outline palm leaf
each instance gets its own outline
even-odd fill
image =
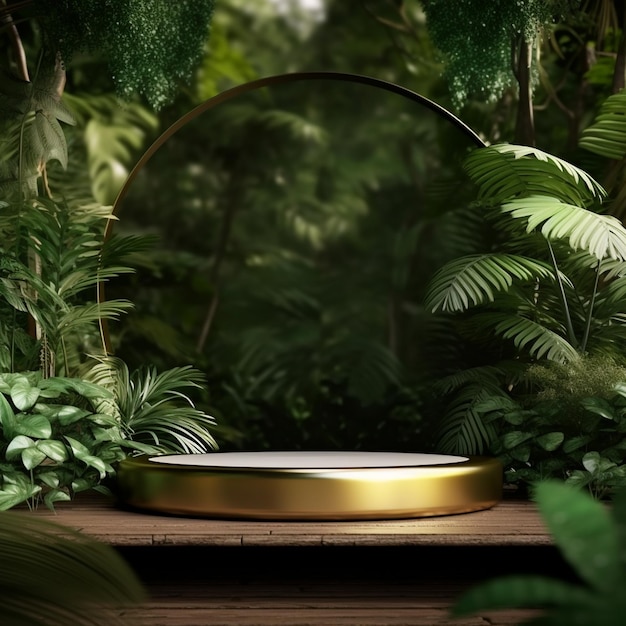
[[[2,626],[64,626],[68,624],[99,626],[111,626],[131,623],[131,619],[126,618],[122,607],[141,601],[144,595],[134,574],[115,551],[86,537],[79,533],[46,521],[15,513],[0,513],[0,552],[3,556],[0,566],[0,596],[2,600]]]
[[[599,183],[582,170],[561,159],[532,147],[502,144],[474,150],[466,160],[465,169],[472,180],[479,186],[481,199],[489,199],[499,202],[530,195],[551,195],[574,204],[584,204],[595,199],[600,200],[606,196],[606,192]]]
[[[426,296],[425,307],[433,312],[440,310],[446,312],[461,311],[473,306],[489,301],[493,302],[495,293],[508,290],[512,285],[514,279],[526,281],[538,278],[549,278],[553,276],[553,269],[546,263],[517,255],[503,254],[480,254],[467,256],[452,261],[439,270],[432,279]]]
[[[468,385],[459,392],[448,406],[440,424],[437,442],[437,449],[444,453],[465,455],[482,454],[494,440],[495,431],[491,425],[483,422],[480,413],[476,411],[475,407],[495,393],[499,395],[503,393],[499,388],[492,385],[472,384]]]
[[[549,239],[557,239],[568,238],[571,248],[585,250],[600,260],[607,258],[626,262],[626,228],[613,216],[598,214],[578,206],[568,204],[549,196],[534,196],[508,202],[502,206],[502,211],[517,219],[527,219],[527,233],[540,228],[543,236]]]
[[[600,111],[593,124],[583,131],[579,146],[601,156],[612,159],[619,160],[626,156],[626,91],[622,91],[608,97],[602,105]]]
[[[551,361],[566,362],[577,359],[578,354],[574,347],[563,337],[541,323],[522,316],[503,313],[485,313],[481,318],[483,324],[489,324],[492,328],[494,333],[506,339],[512,339],[516,347],[521,350],[527,350],[530,355],[537,359],[545,358]]]

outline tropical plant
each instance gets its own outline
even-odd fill
[[[516,399],[503,395],[489,397],[474,407],[481,420],[495,430],[496,436],[491,451],[499,456],[505,465],[507,482],[524,486],[548,478],[559,478],[570,484],[587,488],[597,498],[604,497],[626,484],[626,467],[623,463],[626,446],[626,368],[605,356],[590,357],[583,356],[565,364],[550,362],[530,366],[525,374],[532,392]]]
[[[443,449],[465,453],[482,451],[495,440],[495,431],[481,419],[475,409],[487,394],[505,395],[505,388],[513,389],[519,381],[519,363],[543,360],[565,363],[574,361],[584,354],[606,354],[619,360],[626,329],[624,325],[623,275],[626,270],[626,230],[616,218],[597,212],[605,193],[601,186],[583,171],[562,160],[535,149],[509,145],[497,145],[474,151],[466,161],[466,172],[479,188],[478,200],[492,232],[492,250],[456,259],[442,267],[433,278],[426,297],[426,305],[431,311],[459,315],[459,332],[482,341],[482,356],[496,354],[496,363],[481,363],[479,369],[470,369],[471,375],[453,374],[445,383],[461,392],[466,401],[460,406],[453,405],[441,425]]]
[[[0,497],[0,510],[5,510],[26,501],[32,508],[43,502],[52,509],[55,502],[69,500],[73,494],[87,489],[106,490],[100,483],[106,478],[114,475],[113,464],[126,456],[124,447],[133,448],[132,444],[125,440],[118,420],[113,416],[96,410],[95,405],[104,398],[113,398],[106,389],[80,379],[51,377],[45,379],[38,371],[21,374],[0,374],[0,449],[2,453]]]
[[[535,496],[540,513],[562,555],[580,578],[580,585],[538,575],[514,575],[488,581],[469,591],[458,599],[451,611],[454,616],[468,615],[483,610],[530,607],[544,610],[539,616],[523,623],[551,626],[577,624],[587,624],[595,626],[618,626],[626,623],[626,603],[623,592],[626,576],[624,553],[624,543],[626,524],[626,492],[622,490],[616,496],[610,510],[587,495],[559,482],[546,481],[536,485]]]
[[[134,623],[129,616],[128,608],[144,599],[145,595],[134,573],[114,550],[66,527],[22,514],[0,512],[0,551],[3,556],[0,566],[0,596],[2,600],[2,621],[5,626],[65,626],[69,624],[96,626],[113,626]]]
[[[120,378],[111,390],[88,381],[90,367],[104,358],[108,349],[103,323],[130,309],[131,302],[101,298],[99,292],[104,282],[130,271],[124,261],[145,249],[144,237],[105,237],[106,225],[114,219],[110,205],[128,172],[134,156],[156,124],[154,117],[135,101],[122,110],[117,99],[109,95],[63,97],[67,77],[65,65],[79,51],[101,52],[115,73],[118,92],[128,98],[138,89],[157,108],[173,96],[177,80],[188,76],[207,38],[213,3],[120,2],[102,12],[99,3],[28,1],[0,6],[0,16],[10,43],[6,78],[0,87],[2,154],[0,161],[0,434],[0,509],[26,501],[33,507],[44,501],[49,507],[87,488],[105,489],[102,483],[114,475],[115,462],[134,452],[205,451],[216,444],[208,431],[213,419],[195,408],[184,392],[199,385],[199,375],[186,367],[157,375],[154,369]],[[167,61],[146,52],[157,37],[160,50],[168,49]],[[21,22],[30,21],[27,40],[20,38]],[[61,124],[74,127],[67,135]],[[143,37],[137,37],[137,28],[143,29]],[[28,64],[30,54],[38,61]]]
[[[203,374],[190,366],[174,368],[158,373],[155,367],[147,366],[131,372],[122,360],[110,357],[103,359],[88,372],[87,379],[110,391],[111,397],[100,397],[98,408],[115,416],[124,434],[141,451],[152,454],[167,452],[192,453],[202,453],[217,447],[210,430],[216,425],[214,419],[202,411],[196,409],[192,400],[187,394],[191,389],[201,390],[205,380]]]

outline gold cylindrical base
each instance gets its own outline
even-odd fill
[[[332,467],[235,467],[231,466],[221,467],[171,463],[165,458],[143,456],[121,461],[118,472],[119,495],[124,503],[148,511],[183,515],[222,518],[312,520],[396,519],[463,513],[492,507],[500,500],[502,492],[502,466],[496,459],[477,457],[456,457],[460,462],[416,466]]]

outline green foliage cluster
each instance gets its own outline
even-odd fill
[[[549,478],[558,478],[578,487],[586,487],[597,497],[605,496],[626,483],[626,466],[623,461],[626,450],[626,368],[607,356],[588,357],[582,356],[565,364],[550,361],[542,365],[534,364],[527,369],[527,376],[532,393],[517,399],[502,395],[489,397],[477,403],[475,409],[481,420],[495,429],[495,435],[491,450],[500,457],[505,465],[507,481],[522,487]]]
[[[159,373],[152,367],[131,374],[124,365],[106,359],[105,323],[131,308],[129,300],[102,300],[100,289],[105,282],[131,271],[125,262],[146,248],[143,237],[105,237],[106,225],[115,218],[109,203],[119,190],[137,150],[155,127],[154,116],[134,102],[121,111],[116,97],[104,94],[63,98],[66,72],[55,51],[96,35],[93,29],[98,19],[122,18],[117,32],[129,44],[121,50],[106,49],[130,72],[134,62],[144,66],[150,61],[141,47],[133,58],[130,39],[144,40],[137,29],[149,28],[149,16],[173,19],[160,35],[171,37],[184,20],[196,15],[188,3],[110,3],[51,3],[56,18],[71,10],[67,36],[44,28],[45,36],[27,44],[21,39],[7,7],[2,12],[13,28],[13,58],[27,55],[25,46],[34,46],[37,61],[34,67],[22,63],[7,69],[7,78],[0,86],[1,130],[4,149],[0,157],[0,409],[0,510],[26,501],[33,507],[43,502],[49,507],[89,488],[104,489],[102,483],[114,475],[116,462],[133,453],[204,452],[216,446],[210,431],[215,420],[195,406],[188,393],[199,388],[203,376],[190,366]],[[177,53],[193,55],[198,41],[178,39]],[[202,25],[195,19],[205,41],[211,2],[196,8],[206,17]],[[171,83],[154,98],[171,94]],[[88,380],[96,376],[102,384]]]
[[[580,578],[580,583],[576,584],[537,575],[514,575],[489,581],[465,593],[456,603],[451,613],[456,616],[468,615],[483,610],[530,607],[541,609],[541,614],[527,623],[557,626],[568,624],[587,624],[597,626],[615,626],[623,624],[626,607],[623,590],[626,579],[625,542],[626,530],[626,493],[623,489],[617,494],[610,512],[605,506],[586,495],[554,481],[547,481],[536,486],[535,496],[539,510],[561,553]]]
[[[120,423],[115,417],[97,411],[96,403],[109,395],[107,390],[82,380],[56,377],[44,378],[37,371],[27,374],[0,374],[0,420],[1,424],[0,447],[3,457],[0,467],[2,474],[2,485],[0,491],[0,510],[5,510],[26,501],[33,507],[41,500],[52,509],[55,502],[69,500],[74,493],[97,487],[101,481],[114,474],[113,464],[126,456],[122,448],[124,443]]]
[[[174,2],[163,0],[36,0],[36,10],[41,13],[41,22],[46,31],[51,45],[58,46],[64,60],[69,61],[76,51],[95,51],[105,58],[120,95],[128,99],[137,94],[143,95],[154,108],[159,108],[171,101],[181,81],[188,81],[201,56],[207,39],[214,6],[213,0],[181,0]]]
[[[472,97],[496,101],[508,87],[516,83],[513,71],[513,43],[516,39],[534,42],[541,28],[553,22],[569,4],[579,4],[565,0],[499,0],[486,3],[479,0],[464,0],[452,2],[448,0],[421,0],[427,17],[429,34],[443,56],[446,74],[454,100],[459,106]]]

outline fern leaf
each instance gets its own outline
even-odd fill
[[[583,131],[579,145],[586,150],[607,158],[619,160],[626,156],[626,91],[622,91],[608,97],[604,102],[593,124]]]
[[[502,313],[487,313],[482,318],[484,323],[490,322],[493,326],[493,332],[507,339],[512,339],[517,349],[525,349],[533,357],[537,359],[545,358],[549,360],[563,363],[575,360],[580,357],[574,347],[562,336],[538,322],[521,316]]]
[[[493,301],[495,293],[508,290],[512,285],[514,280],[528,281],[537,278],[551,278],[554,272],[550,266],[539,261],[520,256],[507,254],[482,254],[466,256],[448,263],[436,273],[429,287],[425,304],[426,308],[434,312],[440,310],[445,312],[460,311],[487,301]]]
[[[484,385],[470,384],[458,393],[448,407],[440,425],[437,447],[443,453],[466,455],[483,454],[495,439],[495,429],[489,424],[484,423],[479,412],[475,411],[476,406],[487,399],[494,393],[501,395],[502,391],[490,385],[487,390]]]
[[[614,216],[598,214],[578,206],[565,203],[553,197],[545,196],[535,196],[508,202],[502,206],[502,211],[509,214],[516,219],[527,219],[527,233],[540,228],[542,235],[548,239],[556,239],[567,238],[571,247],[576,250],[582,248],[600,260],[607,258],[626,262],[626,229]]]
[[[480,198],[501,202],[517,197],[532,195],[551,195],[573,204],[584,204],[592,200],[600,200],[606,196],[606,191],[590,176],[582,170],[559,158],[532,147],[502,144],[474,150],[466,160],[465,169],[472,180],[480,187]]]

